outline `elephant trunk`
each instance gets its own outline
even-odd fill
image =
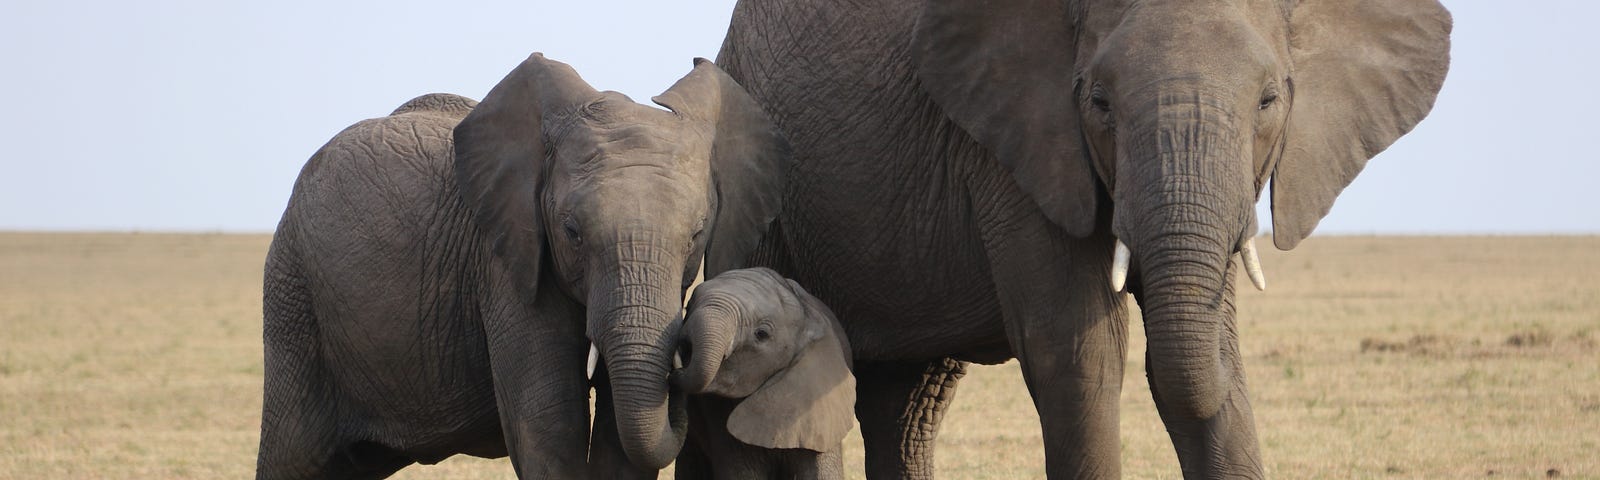
[[[1237,349],[1235,322],[1233,269],[1230,257],[1239,235],[1230,228],[1195,227],[1165,230],[1156,240],[1135,242],[1132,247],[1138,261],[1141,304],[1148,341],[1146,369],[1159,412],[1173,442],[1186,478],[1210,478],[1226,476],[1261,477],[1252,417]]]
[[[608,284],[590,290],[589,306],[591,331],[604,360],[611,387],[619,439],[628,458],[637,466],[650,469],[661,469],[674,460],[684,442],[687,428],[687,405],[683,391],[670,387],[669,380],[677,335],[676,324],[681,306],[680,281],[673,266],[682,264],[663,260],[673,257],[663,254],[671,249],[650,247],[630,242],[618,242],[630,246],[611,249],[625,253],[601,263],[618,269],[596,278]]]
[[[1231,383],[1222,352],[1232,313],[1232,292],[1229,282],[1231,257],[1240,245],[1240,235],[1253,215],[1254,194],[1247,140],[1221,103],[1193,95],[1161,95],[1162,110],[1147,123],[1131,121],[1130,157],[1119,159],[1118,198],[1114,228],[1128,245],[1139,280],[1139,295],[1147,332],[1150,380],[1158,401],[1177,418],[1206,419],[1214,417],[1226,402]]]
[[[726,358],[738,329],[739,310],[737,302],[729,301],[723,295],[707,294],[695,296],[691,301],[688,315],[684,322],[685,340],[691,353],[681,380],[681,385],[687,392],[695,394],[706,393],[720,369],[722,361]]]
[[[1166,238],[1149,246],[1148,253],[1140,256],[1143,298],[1141,302],[1148,342],[1150,380],[1160,402],[1182,418],[1207,419],[1215,416],[1224,402],[1229,383],[1223,376],[1221,352],[1224,321],[1222,304],[1232,302],[1224,299],[1228,258],[1214,242],[1184,239],[1188,234],[1168,233]]]

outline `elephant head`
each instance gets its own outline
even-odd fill
[[[1366,163],[1427,115],[1448,70],[1450,15],[1436,0],[1239,0],[1204,2],[1173,0],[1023,0],[1011,2],[928,1],[917,28],[914,50],[920,84],[947,116],[989,150],[1049,218],[1075,237],[1088,235],[1110,211],[1110,233],[1117,237],[1109,282],[1119,291],[1131,266],[1148,333],[1151,384],[1187,471],[1204,470],[1201,452],[1186,451],[1180,432],[1176,423],[1211,424],[1243,384],[1243,374],[1221,349],[1232,339],[1232,255],[1239,251],[1256,287],[1265,288],[1254,253],[1255,202],[1270,179],[1274,244],[1290,250],[1308,235]]]
[[[684,373],[679,379],[687,392],[742,399],[727,418],[727,430],[739,441],[764,448],[805,449],[822,452],[836,448],[853,423],[855,383],[850,371],[849,346],[841,327],[829,309],[794,282],[764,267],[729,271],[698,285],[690,301],[684,325],[684,341],[688,354]]]
[[[535,53],[499,82],[454,131],[457,181],[491,256],[492,269],[504,273],[521,299],[531,302],[539,288],[557,288],[586,306],[586,332],[591,341],[590,374],[598,357],[603,357],[615,394],[614,401],[620,440],[631,461],[644,468],[661,468],[674,459],[685,437],[685,406],[668,385],[684,289],[691,283],[702,263],[720,268],[743,260],[776,214],[789,148],[744,91],[712,63],[697,58],[694,70],[654,100],[671,111],[636,104],[620,93],[595,91],[570,67]]]

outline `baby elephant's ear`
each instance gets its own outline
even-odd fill
[[[823,325],[824,335],[811,341],[796,363],[768,380],[761,389],[741,401],[731,414],[727,423],[728,431],[741,442],[763,448],[800,449],[822,452],[836,449],[854,423],[855,381],[846,364],[846,354],[828,326]]]

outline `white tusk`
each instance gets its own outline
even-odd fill
[[[683,369],[683,362],[681,358],[681,351],[675,350],[673,356],[673,369]]]
[[[1111,270],[1111,286],[1115,292],[1122,292],[1125,285],[1129,263],[1130,252],[1127,246],[1119,239],[1116,241],[1115,248]]]
[[[1265,291],[1266,283],[1255,246],[1253,237],[1245,241],[1240,250],[1241,257],[1247,273],[1255,288],[1261,291]]]
[[[591,342],[591,346],[589,350],[586,369],[586,378],[592,380],[593,375],[599,359],[599,352],[595,344]]]

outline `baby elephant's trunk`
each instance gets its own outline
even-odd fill
[[[737,332],[739,315],[737,302],[727,301],[724,295],[710,294],[697,294],[691,301],[688,315],[683,326],[684,338],[690,352],[679,384],[687,393],[696,394],[705,393],[716,376]]]

